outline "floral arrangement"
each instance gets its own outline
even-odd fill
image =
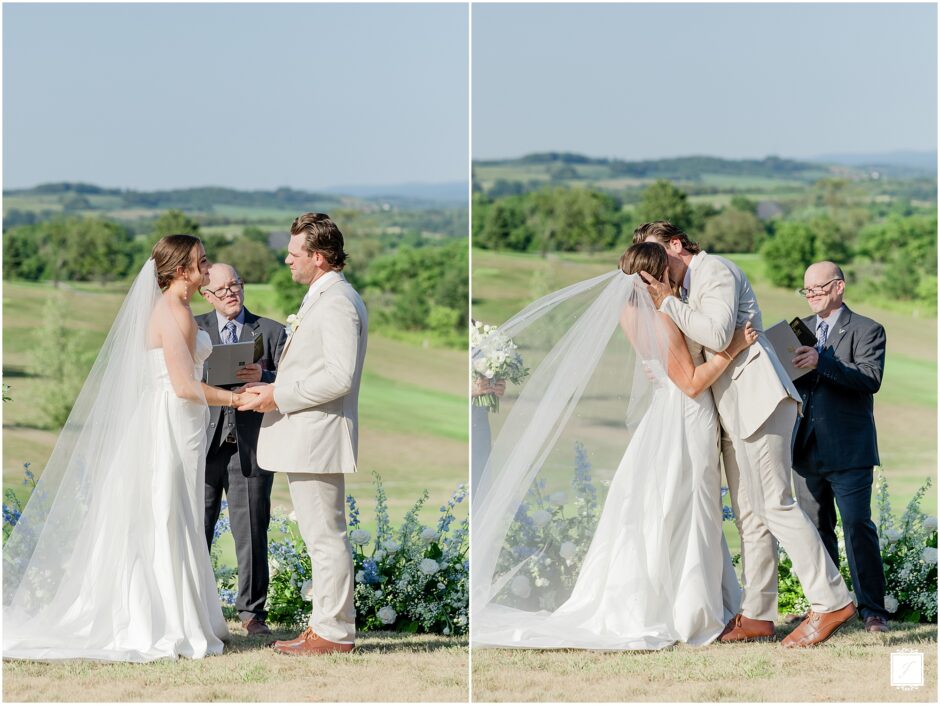
[[[515,384],[521,383],[528,375],[529,371],[525,366],[514,342],[497,327],[475,321],[471,329],[471,341],[473,373],[477,381],[507,380]],[[495,412],[499,410],[499,397],[493,392],[472,397],[472,403],[476,406],[481,406]]]
[[[455,520],[455,508],[466,499],[467,488],[461,483],[446,504],[440,507],[440,515],[434,527],[423,526],[417,516],[429,497],[427,490],[413,505],[396,531],[392,526],[387,511],[387,499],[380,477],[373,473],[376,490],[376,536],[361,528],[357,503],[352,496],[347,496],[349,537],[356,574],[355,601],[358,629],[365,631],[376,629],[461,635],[468,632],[469,574],[468,545],[469,519]],[[277,511],[272,518],[273,537],[269,542],[269,562],[270,578],[267,608],[269,622],[295,628],[306,624],[312,606],[310,558],[290,516]],[[219,538],[231,531],[227,503],[223,503],[215,529],[211,556],[221,602],[227,618],[236,618],[235,602],[238,586],[237,569],[220,563]],[[22,514],[22,503],[9,488],[3,496],[3,538],[5,542]],[[26,462],[24,485],[35,491],[37,480]]]
[[[929,477],[914,495],[899,520],[892,514],[888,494],[888,483],[880,470],[876,482],[876,498],[878,514],[877,527],[886,582],[885,606],[892,620],[911,622],[935,622],[937,618],[937,519],[920,511],[921,500],[931,485]],[[802,614],[809,609],[809,604],[792,569],[791,559],[781,548],[778,572],[779,608],[780,613]],[[840,524],[836,529],[839,548],[839,570],[851,590],[852,583],[846,555],[842,529]]]
[[[543,478],[535,481],[517,512],[506,539],[509,548],[502,551],[497,567],[497,573],[516,572],[503,590],[503,602],[527,610],[552,610],[559,606],[573,589],[582,562],[591,542],[598,517],[598,494],[591,477],[591,467],[584,445],[575,443],[575,474],[571,482],[572,498],[564,491],[548,493]]]
[[[469,565],[467,556],[469,523],[466,518],[455,524],[454,510],[466,497],[466,486],[459,485],[447,503],[440,507],[440,516],[435,527],[424,527],[417,518],[428,497],[426,490],[408,512],[398,530],[394,530],[388,516],[386,494],[379,475],[372,473],[376,490],[376,537],[361,527],[358,504],[352,496],[347,496],[349,540],[354,564],[356,584],[354,594],[358,629],[362,631],[381,630],[451,634],[464,634],[468,631]],[[277,512],[272,518],[273,531],[278,537],[268,542],[270,581],[267,606],[269,621],[286,626],[299,626],[306,623],[311,609],[312,589],[310,559],[290,517]],[[223,606],[234,615],[234,601],[237,589],[237,574],[233,568],[219,565],[217,551],[213,549],[213,562]],[[216,528],[217,537],[230,530],[227,517],[221,516]]]

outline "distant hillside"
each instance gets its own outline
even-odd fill
[[[894,178],[899,178],[923,176],[936,176],[938,154],[934,151],[900,151],[877,153],[835,154],[820,155],[813,160],[830,164],[840,164],[868,170],[876,170],[887,176]]]
[[[383,199],[409,199],[415,201],[438,204],[465,205],[467,201],[468,182],[463,181],[440,183],[410,183],[387,185],[360,185],[331,187],[323,190],[328,193],[346,194],[362,198]]]

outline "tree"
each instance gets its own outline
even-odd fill
[[[183,211],[175,210],[168,210],[161,214],[154,223],[153,229],[154,237],[153,239],[154,243],[161,238],[167,235],[178,234],[190,234],[198,237],[200,227],[198,222],[188,216]]]
[[[806,222],[787,222],[779,223],[773,236],[764,243],[760,251],[766,266],[766,272],[771,282],[777,286],[795,288],[802,286],[804,270],[815,261],[815,234]]]
[[[763,225],[753,213],[733,208],[728,208],[706,221],[704,231],[697,243],[708,252],[725,253],[754,252],[764,232]]]
[[[553,188],[535,192],[527,202],[527,222],[534,235],[529,249],[537,248],[544,254],[550,251],[595,251],[613,246],[618,241],[620,203],[609,194],[589,189]]]
[[[216,260],[233,266],[245,282],[254,283],[267,281],[269,275],[272,269],[277,266],[277,261],[268,247],[256,241],[244,237],[240,237],[231,243],[219,249],[214,256]]]
[[[655,182],[644,190],[642,198],[635,211],[636,224],[661,220],[666,220],[691,235],[695,228],[695,214],[686,194],[669,181],[660,179]]]

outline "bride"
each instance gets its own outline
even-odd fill
[[[473,508],[471,641],[476,646],[620,650],[664,648],[679,641],[699,646],[716,639],[738,608],[740,591],[722,531],[717,413],[708,387],[726,370],[735,356],[758,339],[749,325],[736,331],[729,348],[706,359],[702,347],[684,338],[670,318],[655,311],[638,272],[644,271],[668,282],[666,250],[654,242],[631,246],[621,259],[621,270],[575,285],[533,303],[501,328],[513,339],[534,369],[504,421],[485,467]],[[616,467],[597,527],[592,526],[590,491],[569,502],[563,492],[551,492],[566,475],[565,441],[575,441],[597,468],[608,458]],[[611,433],[612,416],[627,407],[627,428]],[[625,452],[615,460],[617,440],[632,433]],[[572,485],[585,488],[583,466]]]
[[[209,263],[200,239],[189,235],[169,235],[160,240],[134,282],[88,376],[30,500],[3,550],[3,657],[45,660],[81,658],[141,662],[167,657],[199,658],[222,652],[227,633],[203,530],[207,406],[238,406],[239,395],[201,383],[202,367],[213,347],[207,334],[198,330],[189,306],[194,293],[208,282]]]

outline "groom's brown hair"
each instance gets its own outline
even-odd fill
[[[316,252],[320,252],[326,260],[328,264],[336,270],[343,270],[348,255],[344,252],[344,238],[338,227],[327,214],[310,212],[299,216],[293,223],[290,230],[292,235],[304,234],[304,249],[311,255]]]
[[[685,250],[692,254],[700,253],[701,249],[695,242],[691,241],[686,233],[670,222],[662,220],[642,224],[635,229],[633,240],[634,244],[645,242],[649,236],[653,236],[664,246],[668,245],[672,240],[678,238]]]

